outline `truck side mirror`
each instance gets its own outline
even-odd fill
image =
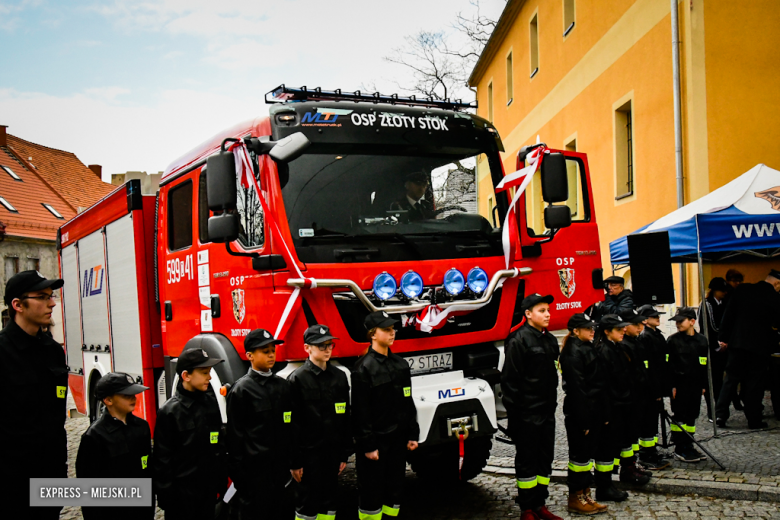
[[[544,220],[545,226],[549,229],[561,229],[570,226],[572,222],[571,215],[571,211],[569,207],[564,205],[565,206],[547,206],[544,210]]]
[[[211,242],[218,243],[228,243],[237,239],[239,235],[239,215],[236,213],[221,213],[223,214],[212,216],[208,219],[208,235]]]
[[[560,153],[551,153],[543,156],[541,167],[541,179],[543,200],[548,203],[564,202],[568,200],[569,196],[568,189],[568,175],[565,157]]]
[[[221,152],[208,158],[206,167],[207,175],[207,196],[209,209],[213,211],[222,210],[236,210],[237,200],[236,175],[235,159],[232,152]]]
[[[290,162],[299,157],[311,144],[307,137],[302,132],[296,132],[278,141],[269,152],[270,157],[278,162]]]

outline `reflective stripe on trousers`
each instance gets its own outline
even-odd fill
[[[670,429],[671,431],[676,432],[682,432],[683,430],[689,433],[695,433],[696,429],[695,425],[689,425],[683,424],[681,423],[679,427],[676,424],[672,423]]]
[[[518,488],[523,489],[529,489],[533,488],[537,486],[538,478],[535,476],[528,478],[516,479],[516,484]]]
[[[622,449],[620,453],[620,457],[623,458],[628,458],[632,457],[634,453],[633,449],[629,445],[629,447]]]
[[[325,514],[318,514],[316,518],[316,520],[335,520],[336,518],[336,511],[330,511]]]
[[[390,516],[393,517],[397,517],[399,513],[400,509],[400,505],[395,505],[391,507],[386,505],[383,505],[382,511],[384,515]]]
[[[651,448],[656,446],[658,440],[657,436],[653,438],[640,438],[639,441],[639,446],[643,448]]]
[[[601,472],[610,472],[614,470],[615,465],[615,461],[602,462],[604,461],[595,461],[595,467],[596,471]]]
[[[568,466],[569,470],[576,472],[587,472],[593,470],[593,462],[591,461],[587,463],[580,463],[572,461],[569,461]]]
[[[550,480],[550,476],[537,476],[537,480],[539,485],[543,485],[545,486],[549,485]]]
[[[375,511],[366,511],[359,508],[359,520],[381,520],[382,516],[382,508]]]

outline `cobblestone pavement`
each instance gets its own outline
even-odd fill
[[[713,438],[713,424],[708,422],[706,407],[702,399],[701,413],[696,423],[696,437],[727,469],[723,470],[711,459],[697,463],[685,463],[674,460],[669,468],[654,473],[657,478],[704,482],[719,482],[773,487],[780,493],[780,421],[775,418],[773,407],[767,393],[764,403],[764,419],[768,424],[768,428],[763,430],[747,430],[747,421],[743,412],[733,410],[726,429],[718,428],[718,438]],[[562,411],[563,392],[559,386],[559,405],[556,412],[556,440],[554,470],[565,471],[568,460],[568,449]],[[489,465],[495,468],[513,468],[515,451],[514,446],[495,441]],[[667,398],[666,409],[671,411]],[[506,419],[499,422],[506,427]]]
[[[517,518],[521,513],[514,503],[515,489],[512,476],[485,473],[468,483],[446,487],[421,481],[409,469],[407,476],[402,518],[426,520],[451,519],[477,520],[500,518]],[[631,492],[631,498],[626,502],[610,505],[610,511],[599,518],[689,518],[720,519],[724,517],[767,518],[780,518],[780,507],[777,503],[707,498],[694,495],[682,496],[641,492]],[[357,498],[354,466],[351,462],[341,479],[339,512],[338,518],[352,520],[357,518],[356,510]],[[88,418],[71,418],[66,421],[69,449],[69,476],[75,477],[74,464],[81,433],[88,427]],[[551,498],[548,503],[551,510],[564,518],[572,518],[566,511],[566,488],[564,484],[554,483],[550,487]],[[74,520],[82,518],[79,508],[65,508],[60,516],[64,520]],[[494,451],[498,455],[493,461],[505,458],[512,448],[506,445],[499,445]],[[565,453],[565,439],[562,451],[558,450],[558,458]],[[157,519],[162,520],[162,512],[158,510]]]

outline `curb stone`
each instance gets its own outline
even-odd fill
[[[780,487],[722,482],[713,482],[663,478],[652,478],[648,484],[641,487],[641,491],[663,494],[686,495],[694,494],[709,497],[734,500],[742,500],[780,503]],[[514,476],[514,468],[491,466],[486,466],[482,472],[500,475]],[[552,470],[551,481],[561,483],[566,483],[567,471]],[[630,491],[633,487],[615,480],[617,487]]]

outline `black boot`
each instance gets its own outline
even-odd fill
[[[640,486],[647,484],[651,478],[639,471],[636,467],[635,462],[631,461],[624,461],[621,465],[619,478],[621,482],[628,483],[633,485]]]
[[[629,496],[627,492],[617,489],[612,482],[606,485],[599,485],[596,490],[596,500],[600,502],[607,501],[611,501],[620,502],[626,500]]]

